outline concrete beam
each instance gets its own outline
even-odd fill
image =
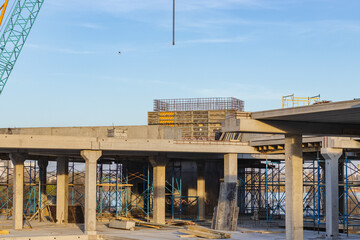
[[[195,142],[179,140],[149,139],[131,139],[109,138],[76,137],[70,136],[54,136],[32,135],[0,135],[0,150],[3,149],[9,150],[14,149],[25,149],[31,151],[32,149],[53,150],[60,150],[65,151],[89,149],[89,150],[116,151],[152,152],[155,153],[159,152],[192,153],[258,153],[255,149],[246,143],[212,142],[205,142],[199,141]]]
[[[167,159],[165,154],[162,153],[157,156],[151,156],[150,155],[149,160],[153,167],[153,195],[154,193],[153,200],[153,222],[156,223],[161,224],[165,224],[165,181],[166,167]]]
[[[23,228],[23,202],[24,188],[23,190],[24,184],[24,166],[25,156],[21,154],[15,153],[10,153],[10,158],[14,166],[13,188],[13,228],[16,230],[22,230]]]
[[[57,159],[57,186],[56,207],[56,223],[59,224],[63,224],[68,222],[68,182],[69,184],[68,175],[68,160],[62,157]]]
[[[286,202],[286,240],[303,240],[303,168],[302,145],[302,135],[295,135],[285,134],[285,180]]]
[[[339,200],[338,185],[339,181],[338,176],[338,169],[339,159],[343,153],[343,149],[321,148],[321,153],[325,160],[325,173],[326,195],[326,235],[330,238],[337,237],[339,233]]]
[[[238,119],[232,118],[228,118],[224,123],[222,127],[222,132],[233,132],[256,133],[287,134],[285,133],[294,134],[314,134],[333,136],[360,136],[360,125],[354,124],[321,123],[294,121],[266,120],[258,120],[247,118]]]
[[[96,195],[97,173],[97,163],[98,159],[102,156],[102,152],[100,151],[86,150],[81,151],[81,155],[85,161],[85,233],[91,236],[96,236]]]
[[[229,183],[237,183],[237,179],[238,175],[237,170],[238,172],[238,161],[237,154],[230,153],[224,155],[224,182]]]
[[[206,218],[205,205],[206,190],[205,187],[205,163],[203,162],[199,162],[198,160],[197,165],[197,194],[198,198],[199,214],[199,218],[202,220]]]

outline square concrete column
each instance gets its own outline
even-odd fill
[[[333,237],[337,237],[339,233],[339,203],[338,196],[339,198],[338,189],[338,169],[339,159],[343,153],[343,149],[321,148],[321,153],[325,160],[325,175],[326,197],[326,233],[327,237],[331,238]]]
[[[10,158],[14,166],[13,188],[13,227],[15,230],[19,230],[23,229],[23,210],[24,180],[24,166],[25,156],[17,153],[10,153]]]
[[[96,236],[96,196],[97,174],[97,160],[102,156],[102,151],[84,150],[81,151],[81,155],[85,161],[85,233],[91,236]]]
[[[205,210],[205,199],[206,195],[205,184],[205,178],[204,174],[205,170],[205,163],[203,162],[197,162],[197,194],[198,198],[199,214],[199,218],[201,219],[205,219],[206,215]]]
[[[238,173],[238,155],[235,153],[231,153],[229,154],[225,154],[224,157],[224,182],[227,183],[237,183]]]
[[[298,240],[303,239],[303,168],[302,145],[302,135],[297,135],[285,134],[285,180],[286,202],[286,240]]]
[[[63,224],[68,222],[68,160],[62,157],[57,159],[57,183],[56,210],[56,223],[59,224]]]
[[[165,224],[165,179],[166,167],[167,159],[165,154],[162,153],[156,156],[151,156],[150,155],[149,160],[153,167],[153,222],[156,223],[161,224]]]
[[[40,184],[39,199],[39,208],[41,209],[39,212],[39,221],[41,222],[43,219],[45,215],[46,210],[44,208],[47,203],[47,194],[46,190],[47,178],[47,171],[48,161],[46,160],[40,160],[38,161],[39,171],[39,180]]]

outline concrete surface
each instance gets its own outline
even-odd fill
[[[10,230],[10,235],[2,236],[0,234],[0,240],[51,240],[56,238],[56,240],[88,240],[87,236],[83,232],[83,225],[69,224],[40,223],[33,220],[33,229],[27,229],[19,231]],[[177,239],[200,239],[198,238],[178,238],[180,234],[177,229],[163,230],[159,230],[142,227],[136,227],[135,231],[115,229],[108,228],[108,223],[97,223],[98,240],[102,235],[104,240],[138,240],[142,239],[147,240],[157,240],[162,239],[166,240]],[[231,239],[238,240],[251,240],[255,239],[260,240],[274,240],[285,239],[285,233],[264,234],[258,233],[243,233],[240,231],[253,231],[262,230],[266,231],[266,227],[239,227],[237,232],[231,232],[232,236]],[[304,230],[304,239],[325,239],[323,232],[320,232],[320,236],[316,231],[310,231]],[[360,239],[360,235],[351,234],[347,238],[345,234],[340,234],[339,239]],[[0,227],[5,224],[6,225],[12,224],[10,220],[0,220]],[[271,227],[268,231],[276,231],[283,232],[284,228]]]

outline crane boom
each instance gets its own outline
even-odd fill
[[[6,24],[6,26],[1,36],[0,41],[0,94],[2,93],[6,83],[18,58],[21,51],[28,37],[32,27],[43,4],[44,0],[16,0],[14,8]]]

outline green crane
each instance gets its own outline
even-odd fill
[[[5,27],[1,35],[0,42],[0,94],[2,93],[15,64],[26,41],[33,25],[43,4],[44,0],[15,0],[12,11],[11,11],[7,21],[3,25],[2,23],[6,9],[8,5],[9,0],[5,0],[0,9],[1,11],[0,20],[0,24]]]

